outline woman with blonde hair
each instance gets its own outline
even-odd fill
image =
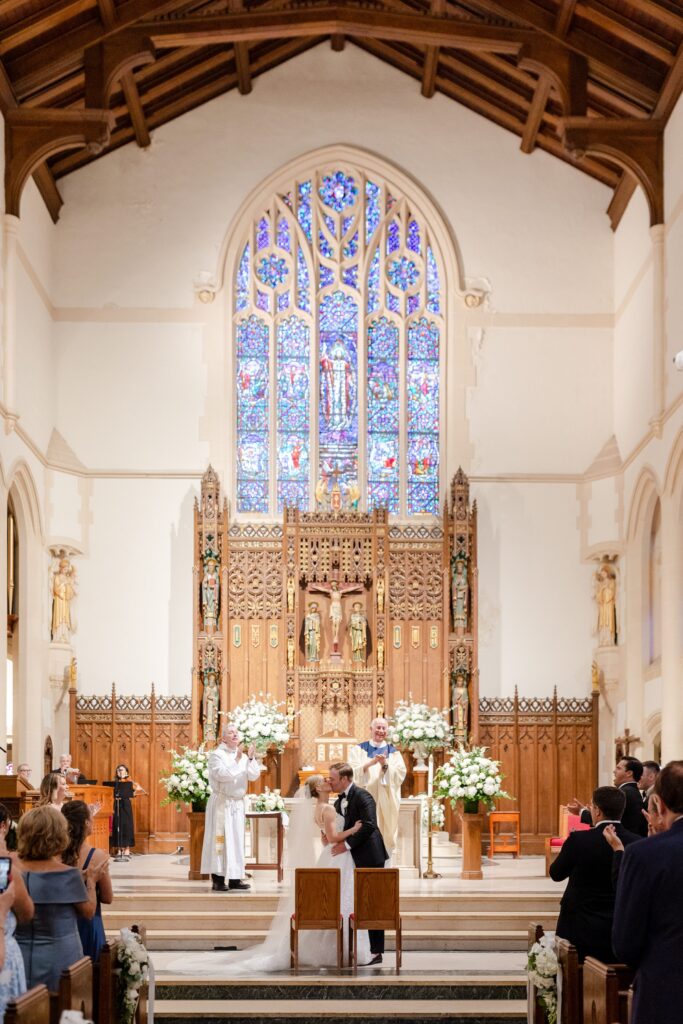
[[[41,780],[40,791],[40,797],[35,806],[49,806],[53,807],[60,812],[67,798],[67,787],[65,779],[61,773],[55,772],[50,772]]]
[[[33,920],[18,925],[16,935],[23,956],[28,988],[43,982],[52,992],[57,990],[61,972],[84,955],[76,921],[79,916],[89,919],[95,914],[97,901],[96,888],[99,872],[89,867],[84,884],[79,868],[63,865],[62,855],[69,845],[69,835],[66,820],[53,806],[38,806],[24,814],[18,824],[17,864],[23,875],[27,891],[34,903],[35,913]]]

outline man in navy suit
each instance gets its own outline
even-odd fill
[[[631,833],[644,838],[648,833],[648,825],[647,820],[643,813],[643,802],[638,783],[642,775],[643,767],[641,763],[637,758],[627,756],[620,759],[614,770],[614,784],[623,792],[626,799],[626,804],[621,821],[624,828]],[[592,824],[590,809],[581,805],[577,799],[567,804],[568,811],[573,814],[580,814],[581,823]]]
[[[590,808],[594,827],[588,831],[577,831],[570,834],[565,841],[556,860],[550,865],[550,876],[556,881],[569,880],[561,901],[561,907],[556,929],[557,936],[570,941],[577,949],[580,961],[590,955],[606,963],[614,962],[611,937],[615,897],[612,876],[613,851],[603,837],[604,828],[609,824],[614,825],[615,831],[625,847],[638,841],[639,837],[627,831],[621,822],[626,800],[622,791],[615,787],[605,786],[594,791]]]
[[[681,1024],[683,1002],[683,761],[672,761],[659,773],[655,789],[668,830],[629,847],[624,854],[619,877],[613,927],[613,947],[618,960],[635,968],[633,1013],[630,1024]]]

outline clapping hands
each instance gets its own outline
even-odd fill
[[[603,829],[603,836],[614,852],[624,852],[624,846],[621,840],[616,834],[615,825],[609,824]]]

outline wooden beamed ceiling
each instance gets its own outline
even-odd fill
[[[258,76],[327,39],[336,51],[349,41],[414,78],[425,99],[440,92],[519,136],[524,154],[538,148],[573,165],[615,190],[608,212],[615,227],[638,181],[646,191],[653,224],[661,218],[663,183],[661,132],[683,88],[683,4],[678,0],[338,0],[74,0],[4,0],[0,5],[0,107],[8,117],[7,147],[15,156],[5,188],[16,208],[26,176],[32,173],[54,220],[59,212],[58,178],[128,142],[148,147],[153,129],[232,88],[249,95]]]

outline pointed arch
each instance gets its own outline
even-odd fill
[[[14,492],[13,498],[16,513],[20,521],[23,517],[26,528],[32,532],[42,546],[45,540],[39,495],[32,472],[25,460],[19,459],[13,463],[8,478],[7,489]]]
[[[649,466],[645,466],[641,471],[635,486],[631,500],[627,528],[627,541],[635,541],[640,536],[646,523],[649,526],[656,503],[661,494],[661,488],[654,470]]]

